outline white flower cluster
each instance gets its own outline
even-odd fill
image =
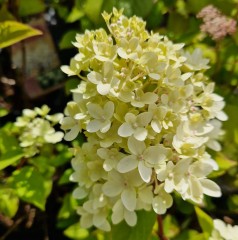
[[[219,219],[215,219],[213,222],[214,226],[214,228],[212,232],[212,236],[208,239],[211,240],[238,240],[238,225],[233,226],[229,224],[224,223],[223,221]]]
[[[206,151],[206,147],[216,150],[220,150],[220,145],[217,140],[219,136],[221,124],[227,117],[222,110],[224,106],[223,98],[214,93],[214,84],[209,82],[204,72],[208,67],[208,59],[203,59],[200,51],[196,50],[192,53],[185,53],[182,49],[185,44],[174,44],[167,37],[146,31],[144,21],[137,17],[128,18],[114,8],[112,14],[103,13],[110,35],[103,29],[77,34],[75,45],[80,52],[71,61],[69,66],[62,66],[62,70],[70,76],[75,75],[82,79],[78,87],[73,90],[73,101],[68,103],[65,111],[66,117],[61,121],[62,129],[66,131],[65,139],[70,141],[76,138],[79,133],[83,131],[87,138],[87,143],[74,150],[75,156],[72,161],[74,172],[71,177],[72,181],[78,182],[78,186],[74,193],[74,197],[80,199],[86,198],[84,204],[78,208],[78,212],[81,216],[81,226],[87,228],[93,225],[106,231],[110,231],[110,222],[116,224],[124,220],[131,226],[135,225],[137,220],[136,210],[143,209],[149,211],[153,209],[157,214],[164,214],[168,208],[172,206],[173,199],[171,195],[173,191],[179,193],[183,199],[188,199],[201,204],[204,194],[215,197],[221,196],[220,187],[206,177],[216,168],[217,164]]]
[[[59,113],[52,115],[48,115],[50,108],[44,104],[41,108],[35,107],[34,110],[28,109],[24,109],[22,116],[18,117],[16,123],[15,121],[15,126],[17,126],[19,130],[19,134],[20,146],[24,149],[24,153],[25,157],[31,157],[39,153],[40,148],[45,144],[50,143],[56,143],[62,140],[64,135],[63,132],[58,131],[56,132],[53,126],[59,122],[63,118],[63,114]]]

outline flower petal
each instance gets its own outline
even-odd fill
[[[100,130],[102,133],[106,133],[110,128],[111,127],[111,123],[108,119],[108,121],[105,121],[102,125],[100,129]]]
[[[136,225],[137,221],[137,216],[135,212],[133,211],[129,211],[125,210],[124,216],[125,220],[126,221],[128,225],[132,227]]]
[[[210,164],[206,162],[198,161],[196,162],[195,162],[189,167],[189,171],[190,173],[198,178],[204,177],[208,175],[208,174],[212,172],[213,168],[214,167]]]
[[[130,171],[136,168],[138,164],[138,160],[137,160],[136,156],[132,155],[128,155],[130,156],[127,156],[121,159],[117,166],[117,170],[121,173],[125,173]]]
[[[118,224],[120,222],[124,219],[124,208],[121,202],[121,200],[118,200],[113,207],[112,211],[113,211],[111,219],[112,219],[112,223],[114,224]]]
[[[97,119],[101,119],[103,114],[103,110],[101,106],[98,104],[89,103],[87,106],[88,112],[93,118]]]
[[[212,180],[206,179],[201,179],[200,182],[202,186],[203,192],[205,194],[212,197],[220,197],[221,195],[221,190],[219,186],[214,182]]]
[[[149,182],[150,182],[151,177],[152,173],[152,169],[150,168],[145,166],[143,161],[140,161],[138,165],[138,167],[140,175],[144,182],[148,183]]]
[[[145,151],[143,155],[145,160],[145,161],[152,165],[157,165],[163,161],[166,160],[166,157],[161,148],[162,147],[156,146],[152,146],[148,147]]]
[[[153,115],[152,112],[144,112],[140,114],[137,116],[137,122],[139,126],[147,126],[151,120]]]
[[[110,91],[111,86],[112,85],[108,84],[99,83],[97,86],[97,90],[99,94],[103,95],[107,95]]]
[[[144,128],[140,127],[136,129],[133,135],[135,138],[136,139],[140,141],[144,141],[146,139],[147,135],[147,130]]]
[[[134,130],[131,125],[127,123],[123,123],[119,128],[118,131],[118,135],[122,137],[127,137],[131,136],[134,132]]]
[[[96,119],[93,120],[88,123],[86,128],[88,132],[92,133],[95,132],[99,131],[103,125],[104,124],[100,121]]]
[[[73,197],[76,199],[81,199],[85,198],[88,194],[85,190],[86,189],[80,188],[82,187],[77,187],[73,192]]]
[[[152,205],[155,212],[160,215],[165,213],[167,209],[166,210],[166,206],[163,200],[160,196],[156,196],[153,200]]]
[[[151,125],[152,129],[157,133],[160,133],[162,128],[162,126],[160,122],[155,120],[152,120]]]
[[[164,189],[167,193],[171,193],[174,189],[175,187],[173,179],[166,178],[168,179],[165,179]]]
[[[114,111],[114,103],[110,101],[108,101],[104,106],[104,107],[103,111],[104,109],[104,114],[106,119],[110,119],[113,115]]]
[[[78,125],[74,125],[76,126],[72,127],[70,131],[65,134],[64,139],[67,141],[71,141],[75,139],[80,131],[80,129]]]
[[[119,183],[115,181],[109,181],[107,182],[103,185],[102,190],[105,195],[110,197],[114,197],[120,194],[122,190],[122,185]]]
[[[102,81],[102,75],[96,72],[93,71],[91,72],[87,75],[88,80],[93,83],[96,84],[97,84]]]
[[[136,207],[136,192],[134,188],[128,188],[124,189],[121,195],[121,199],[123,204],[126,208],[127,209],[130,211],[134,211]]]
[[[136,140],[134,137],[130,137],[128,140],[128,147],[131,153],[135,155],[139,155],[143,154],[144,150],[145,150],[146,146],[144,142]]]

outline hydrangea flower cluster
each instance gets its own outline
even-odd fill
[[[55,131],[53,126],[59,122],[62,117],[63,119],[63,114],[59,113],[53,115],[49,115],[50,108],[46,105],[43,105],[41,108],[35,107],[34,110],[28,109],[23,110],[22,116],[18,117],[16,123],[15,121],[15,126],[17,126],[19,130],[19,135],[20,145],[24,150],[24,157],[31,157],[39,153],[40,148],[45,144],[50,143],[54,144],[62,140],[64,135],[63,132]]]
[[[160,214],[164,214],[173,204],[172,192],[177,192],[184,200],[188,199],[200,204],[203,200],[204,194],[218,198],[222,194],[218,185],[206,177],[219,167],[205,149],[220,150],[219,138],[221,122],[228,118],[223,111],[224,102],[222,97],[214,93],[214,83],[210,83],[204,72],[208,67],[208,60],[203,58],[200,50],[196,49],[193,53],[183,51],[184,44],[174,44],[168,38],[157,33],[149,32],[145,29],[146,23],[141,19],[135,16],[128,18],[119,11],[113,8],[113,14],[103,13],[110,35],[103,29],[77,34],[74,45],[80,51],[71,61],[69,66],[62,66],[62,70],[69,76],[76,75],[82,80],[76,89],[72,89],[74,99],[68,103],[65,112],[66,117],[61,120],[62,128],[66,132],[65,139],[70,141],[76,138],[80,132],[84,133],[88,141],[78,148],[74,148],[75,157],[71,160],[74,171],[70,180],[79,183],[73,194],[76,199],[85,199],[83,205],[78,207],[78,212],[81,216],[80,221],[83,228],[94,226],[105,231],[110,231],[111,223],[116,224],[124,220],[131,226],[135,225],[137,221],[136,211],[142,209]]]
[[[224,223],[223,221],[219,219],[215,219],[213,222],[214,226],[214,228],[212,232],[212,236],[208,239],[211,240],[238,240],[238,226],[236,225],[233,226],[229,224]]]

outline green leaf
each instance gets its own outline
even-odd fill
[[[186,201],[183,200],[180,195],[176,195],[175,193],[174,199],[178,210],[179,211],[184,214],[189,215],[191,215],[194,210],[193,206],[190,202]]]
[[[0,22],[0,48],[2,48],[7,47],[20,41],[27,38],[34,36],[40,35],[43,33],[42,32],[29,26],[25,24],[20,23],[15,21],[3,21],[5,22]]]
[[[210,4],[210,0],[198,0],[200,1],[194,0],[188,0],[187,3],[187,5],[189,12],[197,14],[202,8]]]
[[[141,1],[135,0],[130,0],[132,3],[133,14],[137,15],[138,16],[144,17],[148,16],[150,12],[153,8],[154,6],[154,2],[156,1],[150,0],[139,0]]]
[[[19,143],[15,136],[12,135],[10,131],[11,127],[12,129],[12,124],[8,125],[5,125],[4,128],[0,129],[0,151],[1,155],[7,154],[7,153],[12,151],[21,150],[21,146],[20,148]]]
[[[70,183],[69,176],[70,178],[70,176],[73,172],[74,171],[70,168],[71,169],[66,169],[63,174],[60,178],[58,184],[61,185]]]
[[[169,32],[170,32],[175,35],[174,36],[175,38],[179,38],[181,34],[182,36],[187,29],[188,29],[189,23],[188,19],[181,15],[175,12],[173,12],[169,14],[168,25],[167,27]]]
[[[165,236],[169,238],[169,239],[174,237],[175,236],[179,233],[179,229],[178,224],[175,217],[169,214],[168,215],[167,214],[163,220],[163,225]]]
[[[32,15],[38,14],[44,12],[44,11],[46,7],[43,0],[20,0],[19,9],[19,15],[23,17],[27,16]]]
[[[0,10],[0,22],[8,20],[15,20],[14,16],[8,11],[7,6],[5,3],[4,6],[3,4]]]
[[[57,153],[57,155],[49,159],[49,164],[52,166],[58,167],[63,165],[67,163],[71,160],[72,156],[72,153],[65,148],[62,152]]]
[[[136,213],[138,217],[137,221],[137,225],[135,227],[131,227],[127,225],[124,221],[117,225],[112,226],[111,238],[109,239],[114,240],[147,240],[151,234],[152,230],[154,224],[156,219],[156,215],[154,212],[140,211]]]
[[[101,13],[101,9],[103,2],[103,0],[96,0],[98,1],[92,0],[86,0],[84,6],[83,4],[83,9],[88,18],[94,23],[96,24],[98,23],[100,19],[99,18]]]
[[[75,30],[71,30],[65,33],[60,41],[59,46],[60,49],[68,49],[74,47],[72,43],[75,39],[75,37],[77,33],[77,31]]]
[[[57,227],[63,229],[67,228],[68,227],[76,222],[78,222],[79,217],[76,212],[76,209],[79,204],[77,200],[74,198],[73,198],[71,193],[64,196],[63,201],[61,204],[61,207],[58,214],[57,219]]]
[[[38,156],[33,158],[29,160],[29,163],[36,167],[36,168],[42,176],[49,179],[49,178],[53,178],[52,177],[55,172],[55,167],[50,165],[49,157],[44,156],[40,155]],[[54,156],[51,156],[51,158],[54,158]]]
[[[229,139],[235,140],[236,138],[236,131],[238,130],[237,121],[238,123],[238,118],[237,111],[238,113],[238,108],[237,103],[238,99],[237,97],[233,99],[232,100],[232,104],[227,104],[225,108],[225,112],[226,112],[229,118],[224,124],[224,128],[225,127],[227,131],[226,133],[226,137],[227,141]]]
[[[75,210],[78,204],[76,199],[72,197],[72,194],[68,194],[64,197],[62,205],[58,214],[58,219],[67,219],[74,215],[76,215],[76,211]]]
[[[205,233],[208,238],[211,234],[213,229],[213,222],[212,218],[199,208],[200,207],[195,206],[195,210],[198,220],[200,226],[204,234]]]
[[[11,187],[16,190],[16,192],[20,199],[34,205],[42,210],[45,210],[45,206],[46,200],[51,191],[52,187],[52,181],[44,179],[40,173],[33,167],[32,167],[27,166],[15,171],[11,174],[13,175],[8,178],[8,182]]]
[[[191,240],[189,239],[196,240],[207,240],[206,236],[205,235],[194,230],[185,230],[181,232],[182,233],[178,235],[180,236],[176,236],[175,238],[172,239],[177,240]]]
[[[231,195],[228,200],[228,207],[230,211],[234,211],[234,212],[238,213],[238,194],[233,194],[235,195]]]
[[[12,151],[2,155],[0,158],[0,170],[1,170],[13,164],[23,157],[24,154],[23,154],[21,150],[14,150],[16,151]]]
[[[159,27],[164,17],[164,15],[167,11],[167,7],[166,9],[165,4],[163,1],[158,1],[154,7],[152,9],[149,15],[146,20],[147,20],[147,25],[149,29],[154,29]]]
[[[233,161],[227,158],[224,154],[220,153],[217,153],[216,157],[215,158],[216,161],[218,165],[220,170],[227,170],[237,165],[237,162],[235,161]]]
[[[6,188],[2,188],[4,189],[0,189],[0,212],[4,215],[10,218],[14,217],[18,209],[19,205],[19,200],[14,190],[12,189]]]
[[[4,108],[0,108],[0,117],[6,116],[8,114],[8,110]]]
[[[85,15],[83,11],[79,9],[78,9],[75,5],[69,14],[66,20],[66,22],[71,23],[72,23],[80,19]]]
[[[64,231],[64,235],[68,237],[69,238],[76,240],[80,239],[84,239],[88,237],[89,235],[89,233],[87,229],[85,229],[81,228],[79,223],[75,223],[77,224],[74,224],[69,227]]]
[[[13,164],[22,158],[23,154],[22,150],[19,146],[17,139],[8,132],[3,129],[1,129],[0,132],[0,170],[1,170]]]
[[[58,15],[60,15],[58,16],[66,21],[67,18],[69,13],[69,8],[68,10],[67,6],[57,4],[57,3],[53,4],[52,4],[54,9],[56,10]]]

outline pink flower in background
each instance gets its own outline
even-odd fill
[[[213,40],[217,41],[222,39],[226,36],[229,35],[233,35],[236,31],[236,24],[237,24],[235,20],[231,18],[229,18],[222,14],[217,8],[212,5],[209,5],[205,7],[197,14],[197,18],[201,18],[203,20],[203,24],[200,27],[201,31],[208,34]]]

